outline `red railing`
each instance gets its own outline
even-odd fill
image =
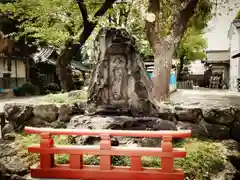
[[[133,131],[111,130],[95,130],[97,131],[85,130],[59,129],[25,127],[25,132],[32,134],[40,134],[41,137],[40,146],[33,146],[28,148],[29,152],[36,153],[40,153],[40,165],[31,169],[31,176],[34,178],[59,178],[72,179],[101,180],[147,180],[184,180],[184,172],[180,169],[174,169],[174,158],[182,158],[186,156],[186,151],[181,148],[173,148],[172,143],[172,138],[187,138],[191,136],[191,131]],[[161,148],[155,148],[137,147],[133,148],[129,147],[111,147],[111,136],[141,137],[156,138],[162,138]],[[55,146],[51,135],[79,135],[100,136],[100,146],[78,146],[74,145],[68,146]],[[143,156],[161,157],[161,168],[143,168],[141,160]],[[130,157],[130,167],[122,167],[112,166],[112,156],[126,156]],[[99,155],[100,159],[100,166],[86,166],[83,162],[83,154],[94,155]],[[57,165],[54,161],[54,154],[69,154],[70,156],[69,164],[65,165]]]

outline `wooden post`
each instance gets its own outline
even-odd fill
[[[70,154],[70,168],[73,169],[81,169],[83,166],[83,155],[75,154]]]
[[[173,172],[174,170],[174,158],[172,157],[163,157],[162,160],[162,168],[163,172]],[[170,136],[164,136],[162,142],[162,152],[166,152],[172,155],[173,150],[172,143],[172,137]]]
[[[103,170],[110,170],[112,165],[112,159],[110,155],[104,155],[100,156],[100,169]],[[99,137],[101,137],[100,146],[100,150],[102,151],[106,150],[110,150],[111,148],[111,138],[109,134],[104,134]]]
[[[30,80],[29,73],[29,57],[26,58],[25,66],[25,70],[26,82]]]
[[[131,170],[136,171],[141,171],[142,169],[142,164],[141,157],[131,157]]]
[[[40,167],[44,169],[45,168],[50,168],[54,166],[54,154],[41,154],[40,152]],[[49,133],[42,133],[41,135],[40,148],[49,148],[53,147],[53,139],[51,138],[51,134]]]
[[[5,120],[4,112],[1,112],[0,115],[0,139],[4,138],[3,137],[3,135],[2,130],[6,123]]]

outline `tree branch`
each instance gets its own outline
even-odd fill
[[[112,7],[113,3],[117,0],[105,0],[104,4],[102,5],[100,9],[96,12],[94,16],[95,18],[103,16],[108,9]]]
[[[90,23],[88,19],[88,14],[87,9],[84,3],[84,0],[77,0],[77,3],[81,12],[82,17],[84,26],[84,30],[85,28],[86,27],[90,24]]]
[[[157,32],[157,28],[159,25],[159,16],[160,8],[160,4],[159,0],[149,0],[148,12],[154,14],[155,16],[155,21],[151,22],[150,23],[147,19],[146,22],[147,38],[148,38],[151,48],[152,46],[153,51],[155,51],[155,44],[157,40],[159,40],[157,33],[159,32]]]
[[[88,20],[88,16],[86,7],[83,1],[79,0],[77,0],[77,1],[79,8],[81,11],[84,23],[84,28],[79,38],[79,43],[77,44],[72,44],[71,47],[71,52],[67,52],[71,54],[69,57],[72,56],[72,57],[76,54],[79,49],[80,48],[82,47],[89,37],[97,24],[97,22],[91,22]],[[113,3],[117,0],[105,0],[104,4],[101,7],[95,14],[94,16],[95,18],[103,16],[108,9],[112,7]]]
[[[194,15],[195,11],[196,8],[199,1],[200,0],[188,0],[188,2],[183,4],[183,7],[179,8],[181,9],[175,13],[173,23],[173,37],[178,39],[179,38],[181,39],[184,34],[185,31],[187,27],[187,24],[190,18]]]

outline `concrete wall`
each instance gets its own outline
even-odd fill
[[[227,50],[211,50],[206,52],[207,54],[207,61],[211,62],[218,61],[216,62],[221,61],[226,61],[230,59],[229,55],[229,51]]]
[[[233,91],[237,91],[237,78],[240,77],[240,58],[238,58],[232,59],[231,57],[236,54],[240,51],[240,30],[233,27],[232,36],[230,39],[230,72],[230,85],[229,85],[231,90]]]

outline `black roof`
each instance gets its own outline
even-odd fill
[[[238,53],[234,55],[233,54],[232,58],[236,58],[240,57],[240,53]]]
[[[56,48],[49,46],[50,47],[39,48],[38,52],[34,54],[33,55],[32,57],[36,64],[37,63],[45,63],[49,64],[56,65],[56,57],[59,53],[56,49]],[[72,60],[71,64],[73,69],[76,69],[82,71],[90,72],[92,70],[90,69],[81,63],[82,62]]]

